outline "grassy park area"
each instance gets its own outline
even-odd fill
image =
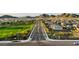
[[[32,29],[34,25],[34,23],[32,22],[24,22],[23,24],[19,22],[19,24],[17,24],[9,25],[11,24],[7,25],[0,26],[0,39],[3,38],[5,38],[13,36],[19,33],[19,34],[23,36],[24,35],[28,35],[28,34]],[[17,23],[18,23],[18,22],[17,21]]]

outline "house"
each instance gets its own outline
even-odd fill
[[[48,24],[46,25],[50,27],[51,23],[51,20],[47,19],[49,20],[45,20],[45,23]]]
[[[57,24],[53,24],[52,28],[53,30],[57,30],[58,31],[63,30],[63,27],[62,26]]]
[[[77,24],[77,28],[79,28],[79,24]]]
[[[77,22],[74,20],[67,20],[66,22],[66,20],[62,23],[64,23],[64,29],[71,30],[78,28],[77,27]]]

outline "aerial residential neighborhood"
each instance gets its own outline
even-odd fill
[[[78,15],[72,14],[62,13],[64,14],[54,16],[50,16],[48,17],[47,15],[47,19],[44,19],[43,22],[46,26],[48,29],[48,36],[52,39],[67,39],[65,40],[69,39],[68,40],[72,39],[72,40],[74,39],[78,39],[79,37],[78,38],[79,34],[79,19]],[[43,18],[44,18],[44,17],[43,16]]]
[[[65,30],[71,28],[69,29],[74,29],[78,28],[78,24],[76,20],[71,20],[73,19],[69,20],[68,19],[63,21],[62,20],[50,21],[52,20],[47,20],[46,23],[48,23],[49,27],[55,30]]]
[[[59,13],[55,15],[55,12],[53,15],[53,13],[51,14],[40,14],[36,16],[30,16],[27,14],[25,14],[29,16],[23,16],[19,17],[11,15],[4,15],[0,16],[0,43],[1,41],[0,45],[7,45],[5,44],[12,45],[60,45],[60,41],[62,45],[65,45],[69,43],[67,42],[72,43],[68,45],[73,45],[75,44],[71,44],[75,42],[75,40],[79,40],[79,14],[67,13],[63,13],[59,14]]]

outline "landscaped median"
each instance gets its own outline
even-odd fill
[[[46,40],[49,40],[48,34],[46,33],[49,33],[49,29],[47,28],[43,22],[42,20],[41,24],[43,29],[43,34]]]
[[[34,22],[26,22],[26,23],[14,25],[9,25],[1,26],[0,29],[0,40],[26,40],[28,37],[34,25]]]

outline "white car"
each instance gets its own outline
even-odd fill
[[[75,41],[77,42],[74,42],[74,45],[79,45],[79,41]]]

